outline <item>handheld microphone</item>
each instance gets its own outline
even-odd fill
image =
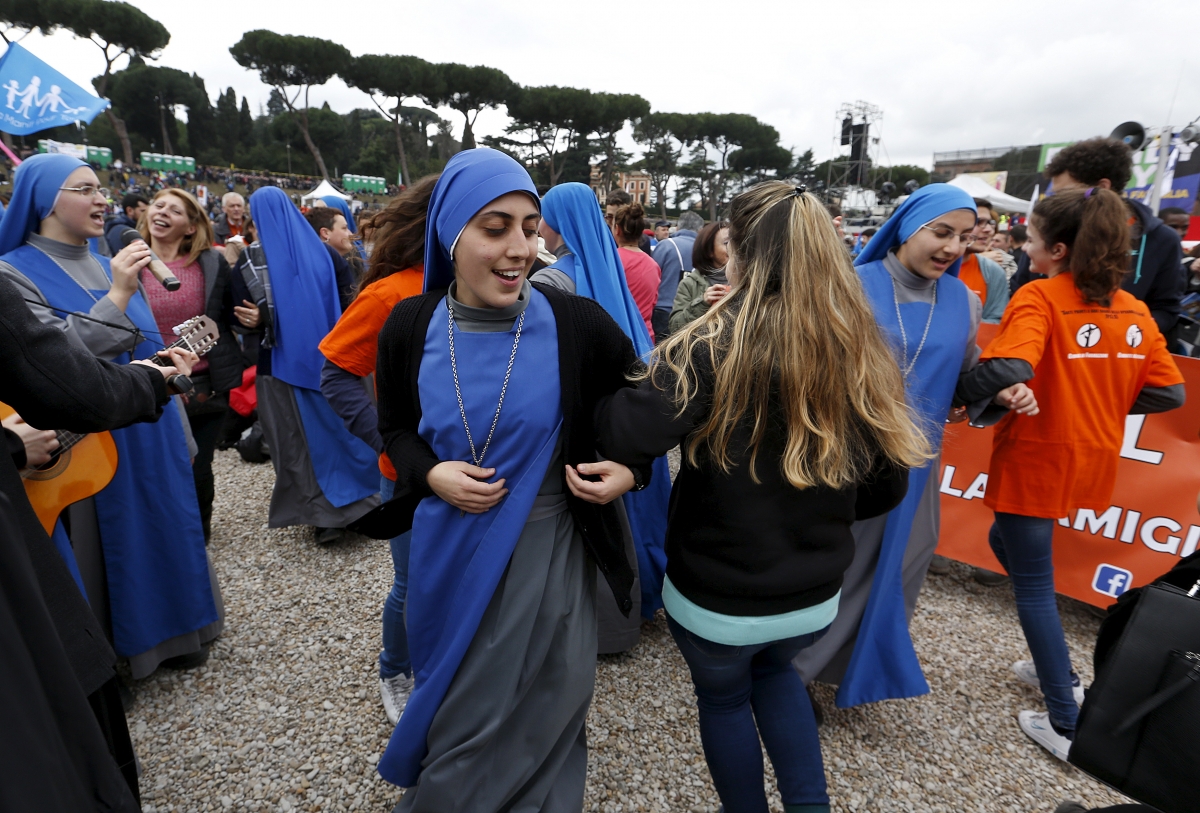
[[[151,259],[148,267],[151,272],[161,283],[166,290],[171,291],[178,290],[181,286],[180,282],[154,253],[151,248]],[[127,247],[134,241],[143,240],[141,234],[133,228],[126,228],[121,234],[122,247]]]

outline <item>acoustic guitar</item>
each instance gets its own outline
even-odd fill
[[[46,532],[51,534],[61,512],[74,503],[95,495],[109,484],[115,474],[118,461],[117,449],[109,432],[79,434],[59,429],[56,434],[60,444],[47,464],[20,470],[27,496]],[[185,348],[203,357],[216,343],[219,335],[216,323],[205,315],[188,320],[172,330],[178,339],[167,348]],[[6,418],[16,411],[0,402],[0,419]],[[151,361],[160,366],[169,366],[169,362],[155,355]]]

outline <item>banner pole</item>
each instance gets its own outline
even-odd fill
[[[13,164],[14,168],[20,165],[22,162],[9,148],[1,139],[0,142],[0,148],[7,156]]]

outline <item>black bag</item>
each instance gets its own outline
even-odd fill
[[[1196,765],[1200,760],[1200,741],[1195,734],[1200,728],[1200,594],[1193,595],[1163,579],[1138,591],[1118,609],[1126,611],[1119,639],[1107,651],[1081,710],[1068,761],[1125,794],[1167,813],[1180,813],[1197,811]]]
[[[265,463],[270,457],[270,451],[260,424],[256,422],[245,431],[235,445],[241,457],[245,462],[258,464]]]

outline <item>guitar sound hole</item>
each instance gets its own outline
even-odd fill
[[[50,461],[39,467],[28,469],[23,473],[24,479],[33,480],[47,480],[52,479],[62,474],[70,464],[72,450],[68,449],[63,452],[54,454]]]

